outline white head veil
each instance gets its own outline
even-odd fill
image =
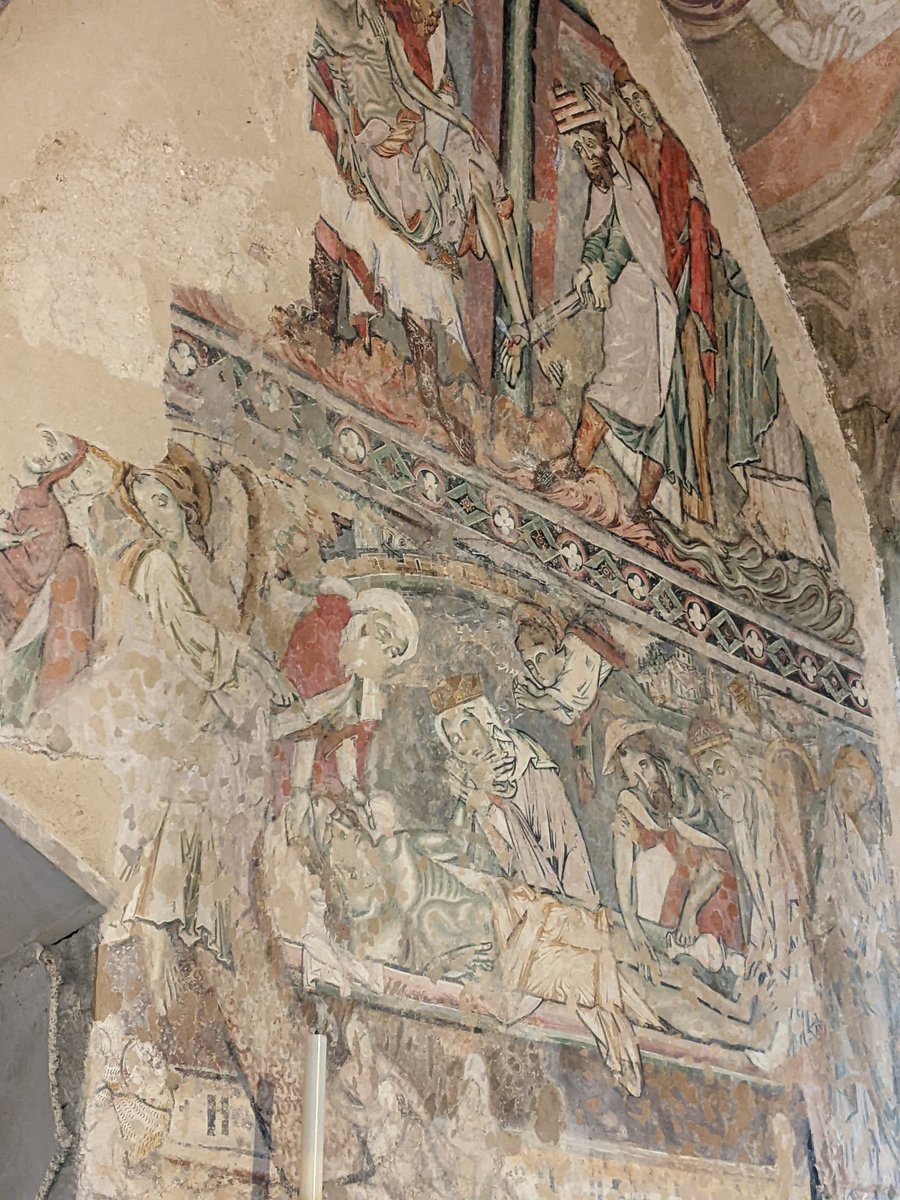
[[[530,766],[558,769],[557,764],[550,760],[538,744],[526,735],[503,724],[493,705],[485,696],[481,695],[451,707],[435,715],[434,724],[439,739],[444,747],[453,757],[462,758],[449,742],[444,725],[445,717],[464,708],[487,729],[491,737],[501,750],[515,755],[516,761],[515,779],[519,778]]]
[[[349,602],[351,611],[355,616],[376,612],[381,613],[388,617],[400,637],[406,644],[402,652],[393,662],[392,667],[399,667],[414,657],[418,650],[419,636],[419,626],[418,621],[408,602],[399,593],[387,588],[369,588],[362,591]]]

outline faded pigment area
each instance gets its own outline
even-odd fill
[[[714,91],[716,38],[788,34],[759,0],[728,6],[735,20],[699,39],[700,4],[607,4],[329,0],[297,10],[273,2],[72,6],[13,0],[0,14],[0,104],[26,114],[6,133],[0,179],[0,344],[7,394],[0,574],[0,817],[104,906],[82,1087],[69,1106],[74,1137],[56,1156],[78,1199],[297,1196],[302,1165],[303,1041],[311,1028],[327,1034],[325,1193],[331,1200],[684,1195],[887,1199],[900,1173],[894,1006],[897,918],[892,870],[898,793],[895,680],[879,563],[891,522],[870,533],[872,487],[766,239],[786,255],[810,209],[777,207],[819,184],[798,168],[791,195],[776,190],[752,152],[786,114],[726,115],[737,165],[673,18],[680,22]],[[833,60],[859,47],[830,41]]]

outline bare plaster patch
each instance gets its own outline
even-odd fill
[[[61,3],[15,5],[0,28],[0,102],[6,112],[24,113],[26,118],[6,123],[0,180],[0,344],[10,420],[0,459],[0,473],[14,471],[38,421],[97,434],[110,450],[131,461],[159,458],[165,439],[159,387],[168,340],[167,308],[173,283],[226,293],[232,306],[252,327],[264,326],[274,301],[306,293],[306,243],[318,203],[315,175],[323,151],[305,133],[305,56],[313,13],[267,3],[249,5],[151,3],[138,10],[96,2],[72,7]]]

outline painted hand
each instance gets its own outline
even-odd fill
[[[748,954],[745,969],[745,978],[749,981],[757,981],[771,973],[771,962],[774,955],[774,940],[771,931],[767,930],[763,936],[761,946],[751,946]]]
[[[491,751],[487,756],[487,762],[491,770],[491,786],[494,791],[503,791],[512,783],[516,768],[516,757],[512,754],[506,754],[501,751]]]
[[[627,810],[623,807],[619,807],[616,812],[613,818],[613,833],[614,837],[623,838],[632,843],[636,843],[638,839],[637,827],[635,821]]]
[[[514,324],[510,328],[501,348],[500,357],[500,363],[502,374],[510,387],[514,387],[521,371],[524,351],[527,344],[527,332],[523,326]]]
[[[539,366],[545,377],[556,390],[560,389],[565,379],[565,365],[562,360],[555,357],[549,341],[543,339],[535,346],[535,352]]]
[[[421,149],[416,157],[415,166],[416,173],[429,175],[439,193],[449,190],[450,178],[447,164],[441,153],[427,142]]]
[[[525,675],[518,675],[513,682],[514,699],[521,705],[528,707],[528,700],[539,698],[545,691],[544,687]]]
[[[473,151],[477,155],[486,155],[493,157],[483,136],[471,120],[464,115],[460,119],[460,127],[469,138],[472,144]]]
[[[601,264],[597,263],[592,264],[582,263],[573,276],[573,287],[586,307],[592,307],[596,310],[602,311],[608,308],[610,304],[609,286],[606,274]]]
[[[24,530],[16,532],[0,530],[0,551],[15,548],[30,542],[34,540],[40,536],[40,531],[33,527],[30,527]]]
[[[463,945],[455,948],[437,957],[426,965],[424,973],[432,978],[448,977],[459,978],[472,978],[478,973],[492,970],[494,964],[493,945],[490,941]]]
[[[635,946],[635,962],[643,978],[654,985],[659,984],[660,980],[660,970],[657,957],[647,938],[643,934]]]
[[[674,932],[673,937],[676,944],[683,947],[693,945],[699,936],[699,931],[696,914],[685,914],[682,915],[677,928]]]
[[[361,182],[359,174],[354,146],[354,140],[349,125],[344,118],[338,117],[335,121],[336,139],[335,157],[341,174],[348,185],[359,186]]]
[[[846,24],[839,24],[836,20],[822,26],[814,26],[802,20],[786,19],[767,30],[771,39],[792,61],[808,69],[818,71],[835,58],[851,56],[859,41],[859,33]]]
[[[479,795],[479,786],[466,766],[451,759],[447,763],[445,769],[448,784],[454,795],[465,802],[467,806]]]
[[[287,707],[298,702],[299,698],[291,685],[279,671],[272,670],[266,682],[271,692],[272,702],[277,707]]]

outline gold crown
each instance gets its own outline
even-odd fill
[[[432,706],[437,715],[459,705],[483,696],[483,690],[480,677],[474,674],[452,676],[443,681],[430,691],[429,695]]]
[[[706,751],[726,744],[731,741],[731,736],[723,726],[710,718],[694,718],[690,723],[687,734],[687,744],[689,753],[694,759]]]

